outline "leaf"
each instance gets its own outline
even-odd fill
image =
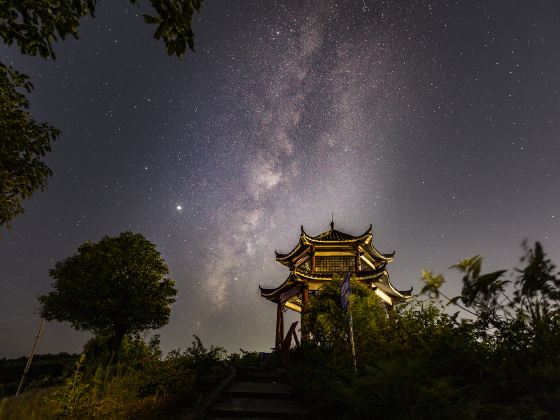
[[[458,300],[462,299],[462,296],[458,296],[451,298],[447,304],[448,305],[456,305]]]
[[[164,23],[160,23],[158,27],[154,33],[154,38],[156,39],[160,39],[163,34],[163,33],[165,29]]]
[[[507,272],[507,270],[501,270],[483,275],[478,278],[477,283],[480,289],[486,289],[490,287],[490,285],[500,278],[503,274]]]
[[[143,16],[144,18],[144,22],[150,24],[158,24],[161,22],[161,18],[156,17],[144,14]]]
[[[435,298],[439,297],[439,290],[445,281],[442,274],[434,275],[432,271],[428,270],[422,270],[422,278],[425,284],[421,290],[420,294],[426,294]]]
[[[480,272],[481,267],[482,259],[478,254],[474,256],[463,260],[458,263],[451,266],[450,268],[458,270],[465,273],[470,273],[474,275],[474,276],[478,276]]]

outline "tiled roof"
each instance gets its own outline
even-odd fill
[[[351,240],[356,239],[356,237],[349,234],[344,233],[334,229],[331,229],[318,235],[313,237],[311,235],[310,238],[314,240],[328,241],[332,241]]]
[[[309,235],[304,231],[303,226],[301,228],[303,236],[313,241],[329,242],[330,241],[334,242],[343,241],[352,241],[361,239],[368,235],[371,235],[371,230],[372,226],[369,227],[368,230],[361,235],[357,236],[354,236],[334,229],[334,222],[330,222],[331,229],[322,233],[318,235],[314,236]]]

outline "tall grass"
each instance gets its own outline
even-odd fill
[[[184,351],[175,350],[162,359],[159,349],[150,348],[137,339],[128,338],[124,344],[124,348],[118,357],[105,357],[98,354],[90,355],[90,360],[84,353],[79,359],[73,372],[65,380],[63,385],[43,390],[26,392],[19,397],[4,398],[0,403],[0,418],[13,420],[22,419],[86,419],[91,418],[114,419],[133,419],[176,418],[183,412],[192,409],[227,373],[221,363],[224,353],[220,348],[212,347],[207,350],[196,336],[193,344]]]

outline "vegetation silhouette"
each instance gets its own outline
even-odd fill
[[[28,377],[28,388],[48,387],[56,385],[60,385],[73,369],[75,363],[80,355],[64,353],[58,354],[44,354],[35,356]],[[0,359],[0,398],[8,397],[15,394],[27,361],[27,357],[23,356],[16,359]]]
[[[147,345],[139,335],[125,335],[117,358],[107,358],[107,349],[96,336],[86,344],[85,349],[61,384],[44,389],[39,382],[32,383],[30,389],[16,398],[12,397],[0,399],[0,418],[13,419],[59,419],[63,418],[146,419],[178,418],[184,411],[191,412],[200,402],[229,372],[224,363],[225,351],[219,347],[206,348],[197,336],[184,351],[180,349],[173,350],[164,357],[159,347],[159,336],[154,336]],[[235,356],[234,361],[245,356]]]
[[[354,375],[347,336],[347,321],[339,306],[338,290],[340,279],[335,279],[311,300],[308,317],[315,339],[293,352],[290,370],[291,380],[304,396],[315,418],[454,418],[555,418],[560,408],[560,276],[538,242],[531,248],[523,244],[525,255],[521,258],[522,268],[515,268],[508,279],[505,270],[482,274],[482,259],[479,255],[462,261],[452,267],[463,274],[462,295],[451,298],[444,297],[440,289],[445,280],[443,276],[424,271],[425,288],[413,304],[397,306],[388,313],[379,299],[361,285],[353,282],[352,306],[358,367],[358,373]],[[457,304],[471,313],[466,317],[460,317],[462,310],[451,314],[446,311]]]
[[[308,408],[309,418],[359,419],[380,417],[392,419],[483,418],[555,418],[560,408],[560,274],[539,243],[530,247],[524,242],[520,268],[483,273],[481,256],[464,259],[452,267],[463,275],[463,287],[458,297],[446,297],[441,290],[446,278],[428,271],[423,272],[425,287],[413,302],[389,309],[371,290],[352,280],[351,312],[353,316],[358,371],[354,371],[348,338],[348,320],[340,308],[340,278],[335,278],[311,298],[306,318],[313,339],[292,350],[286,378],[300,393]],[[56,387],[42,388],[38,382],[18,399],[4,398],[0,403],[0,417],[17,418],[174,418],[186,410],[191,412],[228,373],[224,363],[255,363],[259,358],[256,353],[244,352],[226,357],[224,350],[218,347],[207,349],[197,336],[186,350],[177,349],[163,357],[157,335],[147,345],[137,333],[128,333],[123,336],[117,358],[112,356],[112,340],[109,335],[98,334],[88,342],[75,368]],[[273,365],[278,362],[277,354],[269,359]]]

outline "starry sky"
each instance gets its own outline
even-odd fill
[[[48,271],[56,262],[74,254],[81,243],[128,230],[144,234],[164,256],[179,291],[169,324],[158,332],[165,351],[188,345],[194,333],[205,343],[265,352],[273,346],[276,306],[260,297],[257,285],[274,286],[284,281],[289,271],[274,260],[274,251],[289,252],[297,243],[301,224],[313,236],[328,229],[332,213],[338,230],[357,235],[373,224],[374,244],[382,253],[397,251],[388,272],[396,288],[419,290],[421,269],[430,268],[447,276],[446,292],[458,293],[461,279],[447,268],[460,259],[477,254],[485,256],[486,269],[512,268],[518,261],[522,239],[540,240],[553,259],[560,254],[560,24],[560,4],[556,1],[358,1],[233,1],[206,0],[194,23],[197,51],[179,59],[165,55],[163,44],[152,39],[153,28],[143,23],[142,14],[150,11],[121,1],[100,1],[95,19],[83,19],[79,39],[56,44],[57,61],[21,56],[16,48],[0,47],[1,60],[30,75],[35,88],[31,96],[33,116],[60,128],[63,133],[46,160],[54,172],[47,190],[26,201],[26,213],[13,221],[11,229],[0,231],[0,357],[14,357],[29,353],[39,322],[36,296],[52,290]],[[90,335],[73,331],[68,324],[48,323],[37,352],[78,352]]]

